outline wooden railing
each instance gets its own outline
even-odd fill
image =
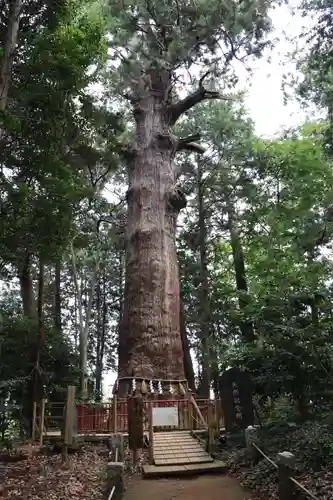
[[[127,399],[121,398],[115,396],[111,402],[103,403],[76,403],[76,424],[78,433],[113,433],[117,432],[124,433],[128,433]],[[186,430],[198,430],[208,428],[208,413],[210,410],[212,414],[210,418],[214,420],[216,427],[223,427],[223,417],[219,400],[207,400],[201,399],[193,401],[188,397],[180,399],[167,400],[150,399],[153,408],[158,407],[164,407],[177,406],[178,410],[178,418],[179,424],[176,428]],[[65,404],[64,402],[46,402],[44,414],[44,428],[49,431],[61,429],[63,424]],[[144,430],[148,433],[148,399],[144,403]],[[41,420],[41,404],[36,407],[36,427],[39,428]]]
[[[319,500],[319,498],[310,491],[293,477],[296,459],[295,455],[287,451],[281,452],[276,455],[276,463],[264,453],[259,446],[259,442],[258,438],[257,429],[251,426],[245,430],[246,442],[248,451],[253,460],[258,461],[261,457],[268,462],[271,466],[277,470],[278,480],[278,488],[279,500],[295,500],[297,493],[301,493],[304,499],[309,498],[313,500]]]

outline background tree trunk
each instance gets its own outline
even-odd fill
[[[42,371],[40,365],[41,351],[43,343],[44,337],[43,310],[44,288],[44,265],[41,257],[40,256],[39,261],[38,293],[37,309],[38,325],[38,331],[36,344],[35,367],[34,372],[33,397],[33,401],[38,401],[41,396],[39,393],[42,385]]]
[[[195,377],[192,359],[190,352],[190,347],[186,330],[185,316],[184,312],[183,303],[182,297],[180,295],[180,329],[182,342],[184,367],[185,377],[187,379],[189,388],[195,392],[196,389],[195,384]]]
[[[249,302],[248,288],[246,275],[244,254],[237,226],[235,211],[233,204],[229,199],[227,205],[229,230],[230,232],[230,241],[232,249],[237,290],[239,295],[239,309],[241,314],[246,314],[246,307]],[[240,328],[244,341],[253,342],[255,337],[254,332],[253,324],[250,320],[242,319],[240,324]]]
[[[147,97],[140,100],[140,107],[135,110],[137,145],[132,163],[129,167],[128,215],[126,234],[127,240],[126,270],[124,304],[120,333],[119,354],[119,377],[131,376],[147,378],[184,379],[183,353],[180,329],[179,288],[179,273],[175,242],[176,222],[179,209],[175,206],[177,197],[175,193],[175,173],[173,165],[175,150],[175,142],[167,121],[164,96],[169,85],[169,78],[162,81],[162,75],[151,74],[150,88],[146,88]],[[127,384],[119,384],[119,392],[127,390]]]
[[[36,318],[35,302],[33,290],[33,282],[31,274],[31,257],[27,252],[19,268],[19,275],[20,287],[22,302],[24,316],[31,318]]]
[[[199,292],[200,314],[200,328],[201,350],[201,374],[200,383],[198,389],[198,394],[200,398],[208,399],[210,395],[210,384],[211,380],[210,365],[210,344],[211,322],[211,314],[209,294],[209,287],[207,261],[207,241],[206,216],[204,202],[204,182],[202,177],[203,171],[203,165],[198,158],[197,165],[197,196],[198,204],[199,226],[200,265],[200,287]]]
[[[96,372],[95,383],[96,395],[97,399],[101,400],[103,393],[102,383],[103,377],[103,364],[104,358],[105,344],[107,321],[107,312],[106,289],[106,276],[104,270],[102,280],[103,284],[101,288],[101,279],[98,280],[97,289],[98,318],[97,327],[97,338],[96,361]]]
[[[61,319],[61,264],[60,260],[57,260],[55,264],[55,290],[54,295],[55,299],[54,304],[54,325],[56,330],[60,333],[61,333],[62,326]]]
[[[10,3],[10,7],[7,31],[4,44],[3,56],[2,57],[0,69],[0,110],[5,110],[7,105],[8,94],[11,78],[14,53],[18,38],[19,31],[20,17],[23,1],[21,0],[12,0]]]
[[[95,384],[95,389],[96,399],[99,400],[101,399],[101,377],[102,375],[100,359],[101,343],[101,337],[102,333],[101,328],[101,278],[98,278],[96,286],[96,301],[97,319],[96,332],[97,330],[96,347],[96,361]]]
[[[95,268],[91,274],[90,281],[90,288],[87,294],[86,303],[84,312],[83,297],[83,290],[87,291],[85,287],[80,286],[77,273],[75,252],[72,241],[71,248],[71,259],[72,263],[73,279],[76,292],[78,309],[80,339],[79,343],[80,351],[81,390],[81,397],[83,400],[88,398],[88,339],[91,317],[93,301],[96,283],[99,275],[99,264],[100,266],[99,256],[96,260]]]

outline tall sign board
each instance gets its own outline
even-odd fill
[[[246,428],[249,426],[254,424],[254,410],[252,397],[253,395],[253,389],[251,379],[248,373],[237,368],[232,368],[225,371],[219,378],[219,389],[222,409],[224,414],[225,427],[227,432],[237,432]]]

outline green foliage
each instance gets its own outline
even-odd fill
[[[162,79],[168,74],[172,79],[172,83],[176,83],[177,77],[176,73],[179,68],[193,69],[196,63],[204,73],[209,67],[217,76],[222,74],[226,83],[233,87],[236,77],[230,66],[231,60],[241,52],[244,57],[251,55],[258,57],[268,42],[264,37],[271,27],[267,13],[270,3],[253,0],[247,3],[246,8],[236,2],[190,2],[180,1],[175,4],[169,0],[149,2],[145,0],[127,1],[112,0],[108,4],[110,9],[109,28],[112,37],[110,43],[113,58],[119,71],[109,76],[118,90],[130,87],[134,94],[139,93],[138,79],[145,73],[158,70]]]
[[[325,422],[315,421],[317,422],[309,422],[294,433],[292,437],[295,443],[294,451],[299,460],[304,463],[306,468],[310,467],[313,471],[332,464],[333,462],[333,429]]]
[[[277,483],[277,476],[276,471],[266,460],[262,460],[248,471],[244,475],[242,479],[242,484],[245,488],[254,489],[258,489],[263,488],[268,485],[273,485]]]
[[[332,483],[331,485],[329,472],[325,480],[324,468],[331,469],[333,462],[333,438],[332,429],[329,425],[328,420],[322,419],[315,422],[309,422],[296,429],[292,428],[272,427],[261,429],[259,446],[274,462],[277,453],[283,450],[287,450],[294,454],[297,461],[294,476],[312,492],[325,498],[330,498]],[[276,469],[264,459],[260,459],[257,463],[241,473],[241,480],[244,487],[252,489],[257,492],[261,491],[273,496],[277,483],[277,476]],[[238,453],[238,455],[234,455],[231,465],[236,471],[240,464],[245,465],[242,455]]]
[[[332,90],[333,86],[332,59],[332,24],[333,12],[331,3],[326,0],[307,0],[302,3],[303,16],[311,15],[316,22],[312,24],[312,29],[305,32],[303,36],[306,40],[306,48],[298,59],[298,68],[301,74],[301,81],[296,89],[297,95],[306,106],[313,102],[317,108],[323,110],[326,114],[328,125],[326,129],[326,151],[332,153],[333,123],[333,109]]]
[[[22,57],[16,64],[17,77],[13,80],[10,90],[12,102],[4,117],[4,123],[10,154],[3,147],[2,154],[7,170],[0,183],[0,192],[2,203],[1,232],[4,236],[2,243],[2,260],[18,265],[26,253],[42,254],[44,261],[54,261],[66,246],[73,228],[73,218],[83,197],[92,196],[91,171],[97,163],[102,167],[104,162],[108,162],[108,170],[113,169],[116,163],[110,152],[114,144],[113,137],[120,124],[118,119],[109,112],[102,112],[87,94],[87,86],[96,81],[99,66],[105,62],[107,50],[104,35],[104,23],[99,19],[82,14],[76,15],[73,2],[67,2],[57,17],[57,22],[31,33],[23,47]],[[102,144],[101,137],[111,140],[107,146]],[[91,71],[93,65],[96,71]]]
[[[3,319],[0,332],[1,349],[1,353],[3,361],[0,368],[0,380],[3,381],[2,386],[3,395],[6,397],[10,388],[12,398],[20,397],[22,390],[28,379],[31,380],[34,367],[34,358],[37,335],[38,330],[34,321],[28,321],[25,317],[7,318]],[[75,372],[76,358],[70,347],[70,344],[53,329],[45,331],[45,341],[42,350],[41,364],[46,378],[47,388],[50,393],[60,382],[65,384],[75,377]]]

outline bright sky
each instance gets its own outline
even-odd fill
[[[303,123],[306,119],[307,115],[296,102],[289,101],[285,106],[283,102],[282,83],[284,74],[289,72],[296,74],[295,64],[287,61],[289,52],[295,50],[295,45],[287,40],[295,37],[297,39],[303,30],[303,26],[310,27],[311,21],[302,17],[297,11],[300,0],[289,0],[289,6],[282,5],[271,12],[271,16],[275,28],[274,37],[279,39],[273,50],[268,51],[264,57],[252,64],[253,74],[250,78],[243,66],[237,66],[237,71],[240,76],[239,89],[248,89],[248,94],[245,102],[251,117],[255,121],[256,133],[261,136],[271,137],[283,130]],[[107,373],[104,380],[104,397],[108,398],[111,394],[111,389],[116,379],[116,373]],[[267,61],[269,56],[272,62]]]
[[[305,122],[306,114],[296,102],[289,101],[285,106],[283,102],[283,94],[281,88],[283,80],[283,75],[290,72],[296,74],[295,63],[290,62],[288,54],[296,48],[296,43],[291,43],[288,39],[296,39],[298,48],[303,47],[303,41],[299,39],[304,27],[309,28],[312,23],[311,19],[302,17],[297,8],[300,4],[300,0],[289,0],[289,6],[284,5],[271,11],[271,16],[275,28],[274,37],[279,39],[273,50],[269,50],[265,56],[251,65],[253,72],[249,87],[247,75],[243,68],[240,88],[248,88],[248,95],[246,102],[250,114],[256,125],[257,134],[263,136],[272,136],[284,129]],[[267,61],[269,55],[271,62]]]

